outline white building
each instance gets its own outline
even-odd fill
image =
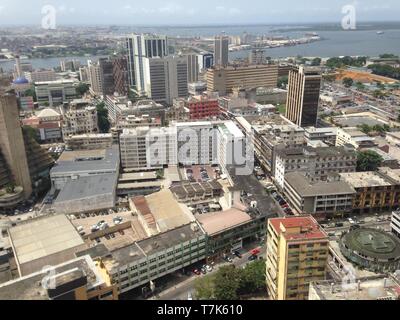
[[[25,72],[25,78],[29,80],[28,81],[32,83],[50,81],[55,81],[58,79],[54,70],[46,70],[42,69],[44,70],[38,70],[29,72]]]
[[[68,135],[73,135],[85,133],[98,133],[98,122],[97,111],[95,106],[88,106],[80,108],[72,104],[67,111],[63,113],[63,119],[62,130],[64,138],[70,136]]]
[[[72,80],[59,80],[55,81],[35,82],[35,91],[39,105],[48,104],[49,106],[58,105],[73,100],[76,96],[75,82]]]
[[[391,230],[393,234],[400,238],[400,211],[394,211],[392,212],[391,221]]]

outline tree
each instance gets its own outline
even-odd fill
[[[89,91],[89,85],[85,83],[81,82],[80,82],[76,88],[76,91],[78,95],[82,96]]]
[[[354,82],[352,78],[349,78],[347,77],[343,79],[342,82],[343,83],[345,87],[350,88],[353,84]]]
[[[287,86],[288,82],[288,76],[281,76],[283,77],[279,77],[278,80],[278,85],[277,83],[278,88],[283,88]]]
[[[26,90],[24,94],[26,95],[24,96],[29,96],[33,97],[34,102],[37,102],[37,99],[35,90],[32,86],[32,88]]]
[[[311,66],[320,66],[322,61],[322,59],[318,57],[317,57],[313,59],[311,63]]]
[[[380,90],[374,90],[373,92],[373,96],[376,98],[382,98],[386,95]]]
[[[196,280],[194,285],[195,291],[195,295],[198,300],[211,300],[215,299],[214,292],[214,275],[208,275],[208,276],[201,278],[200,278]]]
[[[214,282],[215,289],[214,290],[215,298],[218,300],[238,300],[238,289],[240,285],[241,270],[237,269],[232,265],[227,266],[221,267],[215,275]]]
[[[266,260],[257,260],[247,265],[243,271],[243,274],[241,278],[239,290],[239,294],[247,294],[256,293],[266,289],[265,275],[266,273]]]
[[[383,159],[379,154],[372,150],[368,150],[366,151],[358,152],[357,155],[357,171],[362,171],[360,172],[369,171],[376,171],[377,169],[381,164],[383,160]]]
[[[357,90],[358,90],[360,91],[365,89],[365,85],[361,82],[359,80],[356,84],[356,86]]]
[[[109,132],[110,127],[110,123],[108,117],[108,111],[105,106],[105,102],[101,102],[96,106],[98,118],[98,126],[101,133],[105,133]]]

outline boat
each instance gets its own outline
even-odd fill
[[[382,31],[377,31],[378,36],[379,35],[382,35],[386,32]]]

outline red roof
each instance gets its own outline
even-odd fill
[[[282,233],[281,227],[280,229],[281,223],[286,229],[295,228],[300,228],[300,232],[296,233],[285,233],[284,237],[288,240],[309,240],[316,239],[327,238],[326,234],[322,229],[316,220],[310,216],[303,216],[299,217],[295,217],[277,218],[270,219],[270,223],[278,235]]]

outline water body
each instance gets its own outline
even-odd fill
[[[336,30],[324,30],[321,26],[317,27],[308,26],[304,28],[298,28],[294,31],[292,30],[297,28],[289,28],[286,32],[282,26],[278,32],[276,26],[253,26],[219,27],[212,26],[206,27],[185,27],[141,28],[134,31],[139,32],[150,32],[172,36],[180,36],[184,37],[191,36],[211,36],[224,32],[230,35],[240,35],[244,32],[254,35],[263,35],[267,34],[292,38],[303,38],[306,32],[316,32],[323,40],[311,43],[270,49],[266,49],[266,55],[274,58],[285,57],[293,57],[297,55],[311,57],[326,57],[350,55],[353,56],[357,55],[374,56],[385,53],[389,53],[400,55],[400,26],[395,25],[392,29],[386,28],[384,34],[378,35],[377,33],[379,26],[375,29],[348,31],[338,29]],[[88,59],[97,60],[99,56],[89,57],[83,56],[81,57],[70,57],[38,59],[26,60],[31,62],[34,68],[51,68],[59,66],[62,59],[79,59],[85,65]],[[249,50],[230,52],[230,59],[249,57]],[[0,62],[0,68],[7,70],[13,70],[14,61],[8,61],[4,62]]]

